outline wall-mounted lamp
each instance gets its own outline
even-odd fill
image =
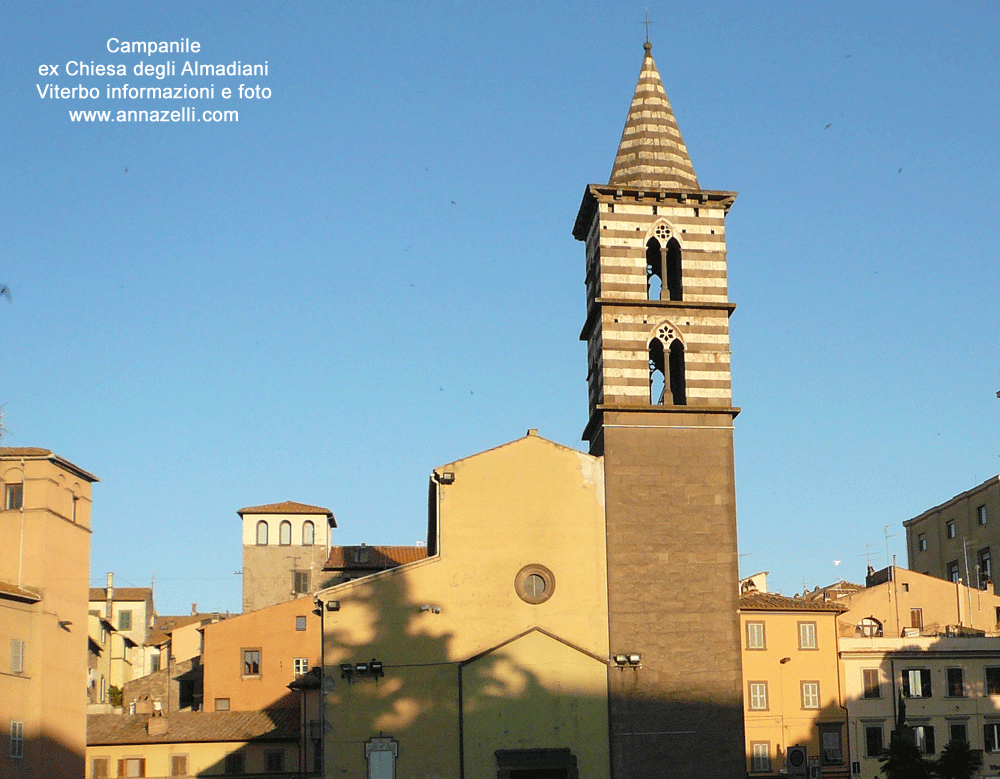
[[[791,661],[792,657],[785,657],[780,659],[779,663],[783,665]]]
[[[623,654],[619,654],[614,656],[614,662],[619,666],[623,666],[627,664],[628,660],[627,656]]]
[[[441,607],[439,606],[428,604],[424,604],[419,607],[419,612],[430,612],[436,614],[441,614]]]
[[[354,677],[369,677],[376,678],[384,676],[383,663],[374,658],[368,662],[360,662],[355,664],[347,663],[340,664],[341,678],[351,681]]]
[[[439,482],[442,484],[452,484],[455,480],[455,476],[454,472],[442,472],[439,477]]]
[[[619,668],[623,668],[627,666],[638,667],[641,665],[641,655],[637,653],[631,653],[629,654],[617,654],[613,656],[613,660]]]
[[[326,610],[330,612],[336,612],[340,610],[341,605],[339,600],[331,600],[326,602]]]
[[[641,661],[641,655],[637,653],[633,653],[628,656],[628,664],[632,666],[639,666]]]

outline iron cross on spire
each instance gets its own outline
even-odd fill
[[[648,7],[645,13],[645,19],[644,23],[646,28],[646,43],[649,44],[649,25],[650,23],[648,17]]]

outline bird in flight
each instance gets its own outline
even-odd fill
[[[0,287],[0,295],[5,296],[10,303],[12,301],[11,292],[9,286],[3,285],[5,286]]]

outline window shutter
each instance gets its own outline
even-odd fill
[[[909,680],[909,671],[904,671],[902,675],[902,688],[903,696],[908,698],[912,696],[911,695]]]
[[[926,754],[935,754],[934,730],[933,726],[925,726],[924,729],[926,749]]]
[[[927,698],[931,697],[931,674],[929,669],[923,669],[920,671],[921,683],[921,696]]]

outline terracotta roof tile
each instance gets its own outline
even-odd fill
[[[298,738],[299,713],[297,709],[274,709],[265,711],[198,712],[182,711],[167,715],[167,732],[162,735],[150,735],[147,731],[148,715],[90,714],[87,720],[87,745],[208,742],[233,742],[267,740],[290,740]]]
[[[37,447],[0,447],[0,457],[10,456],[14,457],[25,456],[47,456],[52,454],[51,450]]]
[[[323,570],[362,569],[376,571],[397,567],[404,564],[418,561],[427,558],[427,550],[425,546],[347,546],[331,547],[328,559]]]
[[[740,611],[825,611],[842,612],[849,609],[845,604],[836,602],[818,602],[810,601],[799,598],[792,598],[773,593],[750,592],[741,596],[740,601]]]
[[[151,588],[137,587],[114,587],[114,601],[143,601],[152,599],[152,592]],[[92,588],[89,589],[89,601],[93,602],[98,601],[106,601],[106,592],[105,588]]]
[[[237,511],[238,515],[249,514],[321,514],[333,518],[332,512],[327,508],[300,503],[293,501],[284,501],[284,502],[261,505],[257,506],[245,507]]]
[[[174,616],[164,615],[155,617],[153,626],[145,643],[148,646],[155,646],[164,642],[172,631],[195,623],[220,621],[226,617],[220,613],[198,613],[200,614]]]
[[[0,595],[12,597],[16,599],[37,602],[42,599],[39,594],[30,589],[7,582],[0,581]]]

